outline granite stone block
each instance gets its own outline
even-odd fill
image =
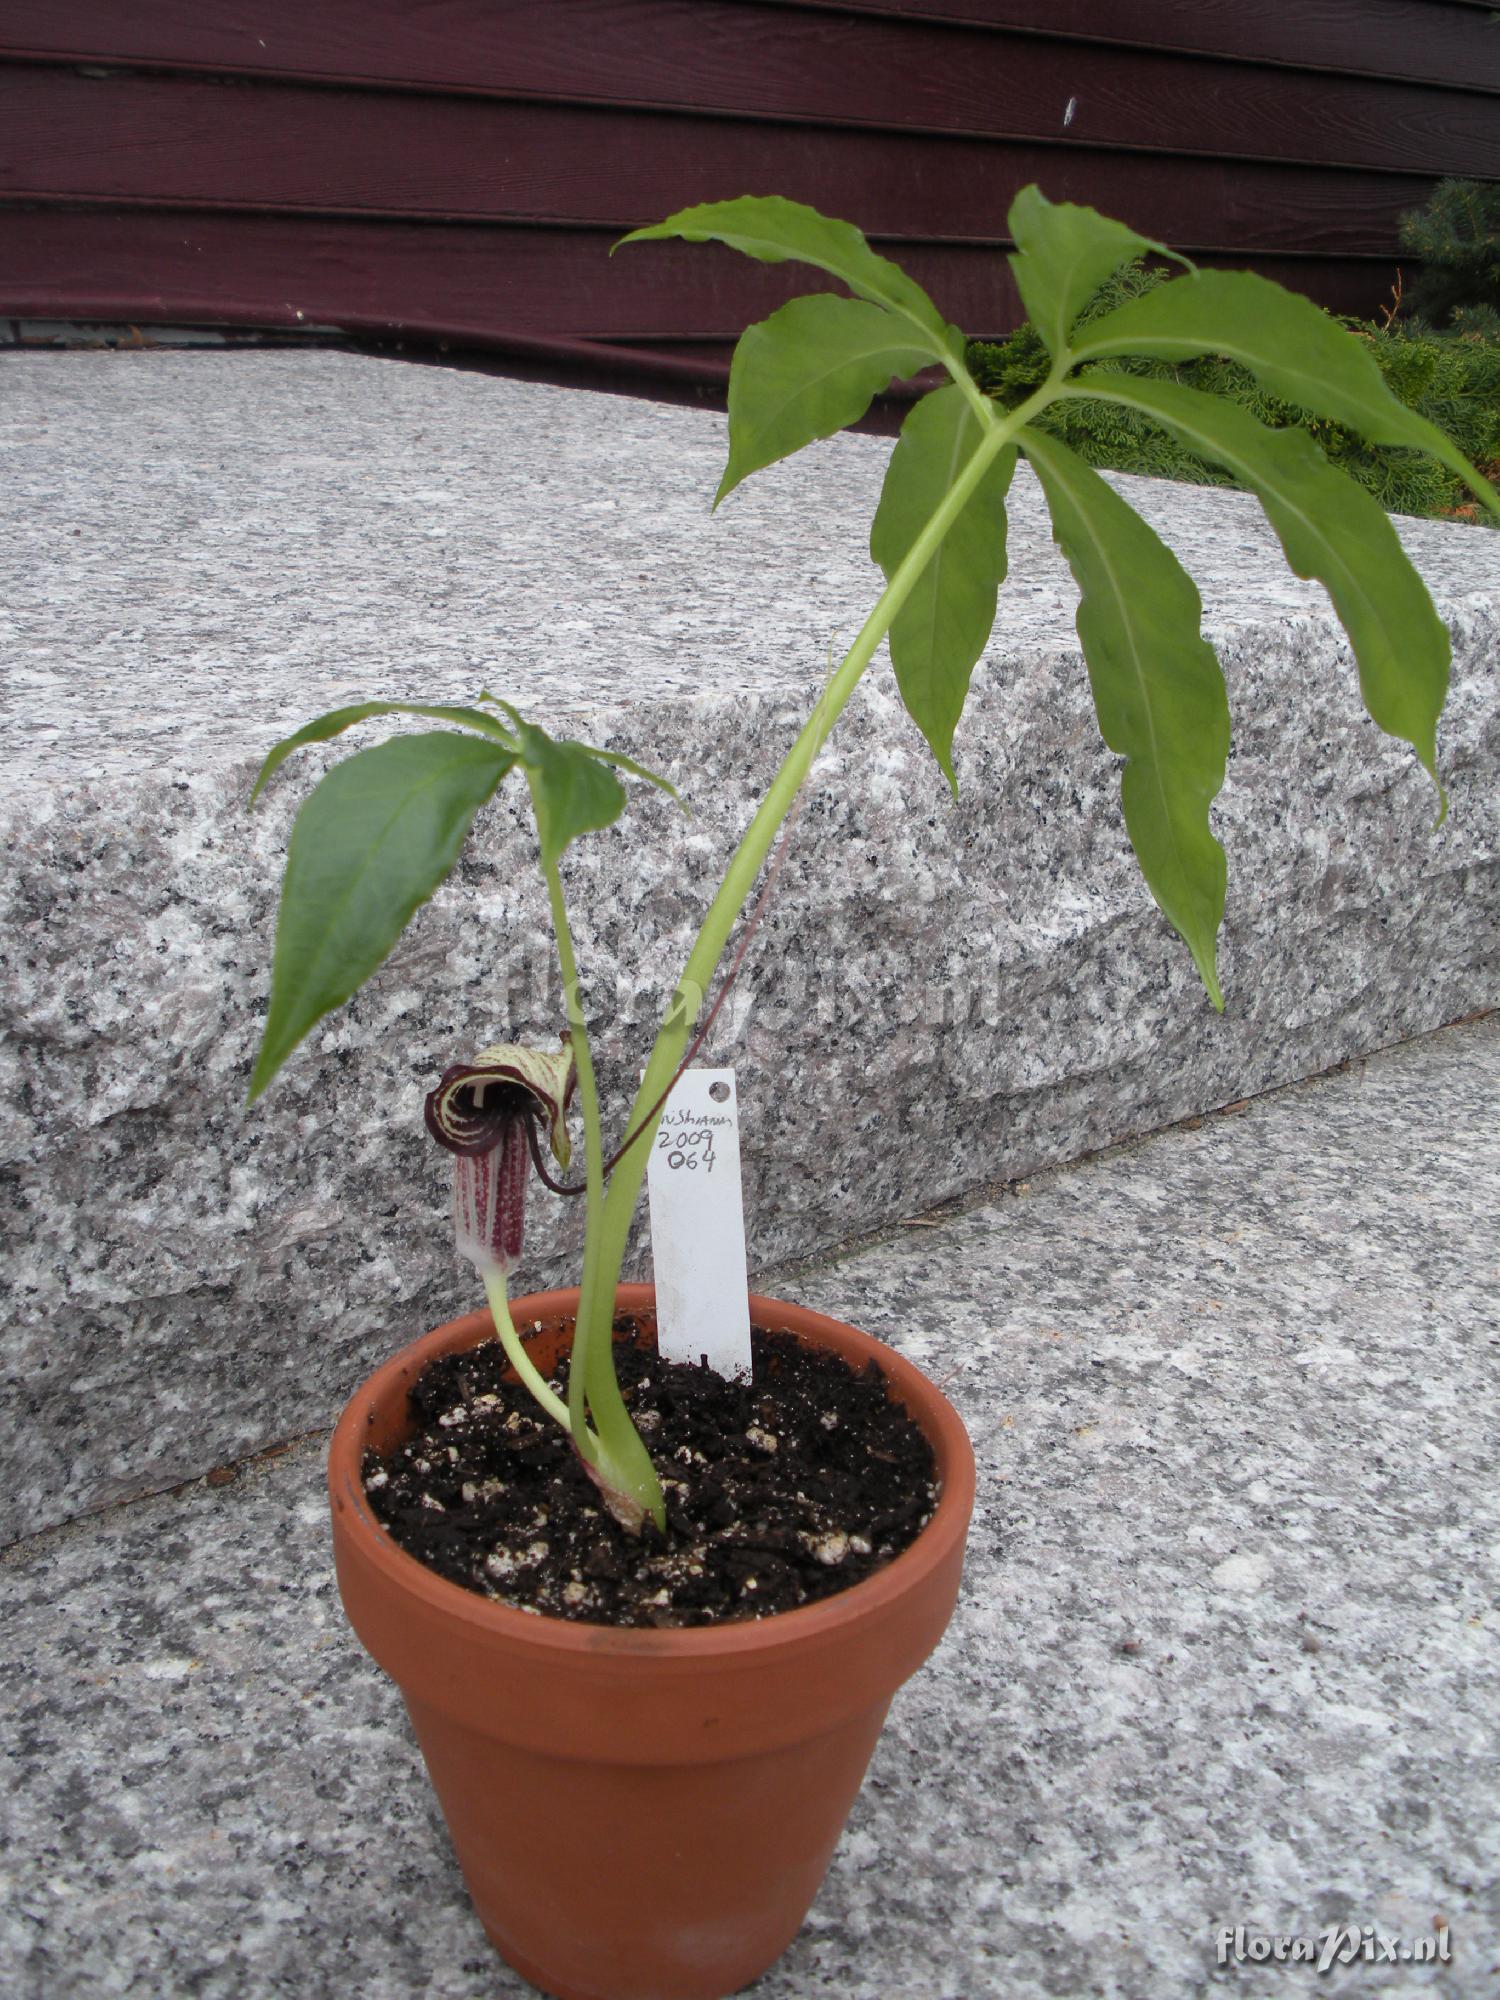
[[[501,794],[465,858],[376,980],[313,1035],[259,1107],[242,1104],[266,1000],[277,880],[294,809],[331,755],[307,752],[247,817],[252,773],[274,739],[318,711],[364,696],[466,700],[488,685],[550,725],[625,749],[678,782],[694,816],[640,787],[624,823],[570,851],[567,880],[611,1115],[617,1122],[719,866],[879,582],[864,546],[889,444],[844,436],[762,476],[710,517],[725,427],[708,413],[325,353],[31,354],[8,361],[3,410],[12,524],[0,553],[8,862],[0,930],[0,1192],[7,1239],[5,1405],[15,1449],[0,1538],[179,1479],[325,1422],[372,1359],[476,1300],[446,1227],[446,1164],[422,1134],[420,1099],[445,1063],[493,1038],[553,1038],[562,1020],[520,788]],[[1455,635],[1454,696],[1439,739],[1453,810],[1436,831],[1434,793],[1410,757],[1363,718],[1348,651],[1317,590],[1290,575],[1253,501],[1233,492],[1119,481],[1198,577],[1237,715],[1234,754],[1215,823],[1231,854],[1220,1020],[1134,869],[1072,628],[1074,593],[1027,474],[1012,493],[1009,580],[961,736],[955,804],[878,661],[809,782],[776,896],[708,1052],[739,1067],[751,1258],[756,1268],[1427,1030],[1496,1000],[1499,536],[1454,524],[1397,524]],[[577,1272],[579,1206],[534,1196],[525,1282],[543,1286]]]
[[[1496,1591],[1500,1533],[1493,1465],[1500,1296],[1492,1220],[1500,1203],[1500,1020],[1491,1017],[1031,1181],[1026,1189],[777,1282],[777,1290],[870,1327],[946,1385],[974,1436],[981,1483],[958,1614],[938,1653],[901,1693],[812,1917],[754,2000],[1308,2000],[1314,1995],[1491,1997],[1497,1989]],[[0,1721],[14,1772],[1,1803],[0,1989],[16,2000],[343,2000],[522,2000],[530,1990],[493,1957],[469,1906],[399,1701],[344,1626],[331,1573],[319,1437],[243,1468],[234,1480],[131,1503],[18,1544],[0,1558]],[[1220,1930],[1312,1938],[1369,1924],[1406,1950],[1446,1925],[1452,1963],[1216,1964]]]

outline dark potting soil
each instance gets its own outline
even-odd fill
[[[614,1523],[559,1425],[541,1411],[524,1388],[505,1379],[507,1364],[499,1341],[431,1363],[410,1393],[419,1433],[384,1459],[368,1453],[362,1468],[371,1509],[401,1548],[457,1584],[523,1609],[579,1621],[620,1626],[701,1626],[783,1612],[835,1594],[864,1579],[903,1550],[929,1520],[937,1496],[932,1451],[917,1425],[889,1397],[873,1363],[861,1374],[836,1354],[804,1348],[789,1332],[753,1330],[751,1381],[731,1383],[705,1367],[662,1362],[622,1317],[615,1355],[622,1391],[662,1478],[667,1510],[665,1535],[649,1520],[637,1538]],[[566,1356],[550,1380],[566,1395]]]

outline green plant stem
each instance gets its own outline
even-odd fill
[[[569,1426],[582,1457],[599,1472],[607,1490],[621,1494],[664,1527],[665,1505],[657,1474],[628,1413],[614,1371],[611,1353],[614,1284],[608,1289],[612,1309],[603,1322],[580,1311],[576,1322],[569,1378]],[[564,990],[565,1006],[578,1077],[579,1096],[584,1126],[587,1219],[581,1295],[591,1296],[604,1229],[604,1154],[598,1094],[563,888],[556,859],[544,856],[543,863]],[[587,1416],[593,1417],[594,1433],[589,1432]]]
[[[673,1003],[657,1036],[625,1130],[641,1129],[637,1140],[615,1166],[604,1202],[594,1254],[586,1258],[578,1326],[593,1341],[612,1318],[614,1296],[658,1118],[650,1115],[674,1073],[692,1025],[691,1003],[704,995],[767,854],[809,770],[889,628],[945,536],[1000,451],[1055,396],[1072,362],[1067,353],[1059,357],[1048,380],[1019,407],[1001,416],[987,398],[979,397],[983,434],[972,455],[887,584],[778,770],[731,860],[688,957]]]
[[[959,388],[981,425],[987,430],[996,422],[996,407],[993,401],[979,386],[963,358],[963,344],[961,341],[958,355],[946,349],[942,357],[943,363],[955,386]]]
[[[495,1327],[507,1357],[531,1394],[567,1432],[573,1434],[573,1423],[568,1407],[543,1378],[531,1360],[515,1326],[509,1308],[507,1278],[499,1266],[493,1266],[483,1272],[483,1280]]]

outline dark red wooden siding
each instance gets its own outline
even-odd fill
[[[0,11],[0,316],[310,327],[585,357],[600,343],[710,375],[741,327],[808,279],[684,245],[606,257],[617,234],[685,203],[750,191],[786,193],[852,219],[913,270],[969,332],[1002,333],[1019,315],[1002,253],[1010,194],[1033,179],[1052,197],[1089,201],[1209,263],[1249,264],[1343,311],[1374,312],[1396,276],[1396,219],[1447,173],[1500,179],[1500,29],[1489,7],[1456,0],[701,0],[246,0],[231,8],[189,0],[6,0]]]

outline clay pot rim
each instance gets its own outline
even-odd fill
[[[818,1603],[757,1619],[699,1628],[646,1629],[552,1618],[489,1600],[431,1571],[392,1540],[370,1509],[360,1475],[365,1436],[375,1409],[403,1390],[430,1358],[493,1338],[493,1324],[487,1309],[471,1313],[429,1331],[397,1352],[362,1382],[344,1408],[330,1440],[327,1470],[330,1503],[393,1590],[424,1600],[431,1609],[501,1641],[553,1650],[559,1660],[612,1655],[620,1661],[677,1660],[685,1666],[819,1642],[880,1614],[965,1539],[977,1479],[972,1447],[961,1419],[941,1391],[910,1361],[863,1330],[793,1303],[751,1293],[751,1320],[776,1322],[813,1335],[825,1329],[863,1346],[897,1387],[931,1443],[938,1463],[939,1495],[932,1516],[911,1545],[871,1577]],[[573,1287],[514,1300],[517,1321],[573,1316],[579,1293]],[[622,1283],[617,1292],[617,1312],[654,1309],[654,1286]]]

